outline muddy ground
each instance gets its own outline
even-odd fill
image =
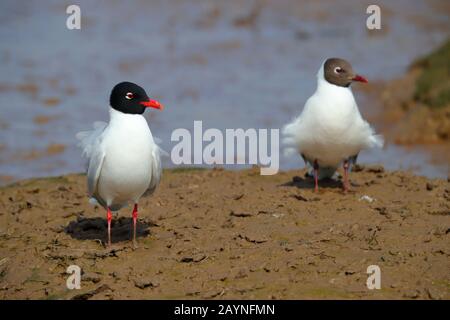
[[[446,180],[432,180],[403,172],[386,172],[380,166],[365,166],[351,174],[352,191],[347,194],[342,193],[340,182],[324,182],[318,194],[313,193],[312,183],[303,170],[278,173],[274,176],[260,176],[257,168],[243,171],[207,170],[166,170],[160,187],[153,196],[141,199],[138,246],[134,251],[130,242],[131,210],[122,209],[113,224],[113,248],[104,248],[106,232],[105,211],[87,204],[84,175],[70,175],[54,178],[26,180],[0,189],[0,299],[194,299],[203,298],[320,299],[324,298],[365,299],[450,299],[450,281],[449,236],[450,230],[450,183]],[[67,290],[66,285],[66,268],[73,264],[80,266],[83,272],[80,290]],[[368,290],[366,269],[370,264],[381,267],[381,290]]]

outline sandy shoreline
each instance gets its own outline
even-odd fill
[[[166,170],[160,187],[153,197],[141,200],[139,248],[133,251],[129,239],[131,212],[123,208],[113,226],[113,247],[105,249],[100,240],[104,240],[106,224],[103,209],[90,206],[85,195],[85,177],[81,175],[26,180],[0,189],[0,299],[109,299],[134,298],[157,299],[188,298],[225,299],[229,298],[294,299],[338,298],[450,299],[450,263],[448,247],[450,206],[450,185],[447,180],[422,178],[405,172],[386,172],[380,166],[367,166],[351,174],[353,192],[342,194],[339,182],[325,183],[318,194],[314,194],[311,180],[304,177],[305,170],[282,172],[274,176],[260,176],[258,169],[238,171],[214,170]],[[66,290],[66,268],[73,264],[79,265],[84,271],[80,290]],[[368,290],[366,286],[366,268],[374,264],[380,266],[382,274],[382,290]]]

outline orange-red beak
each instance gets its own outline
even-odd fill
[[[140,102],[140,104],[146,107],[150,107],[162,110],[164,109],[164,107],[161,103],[156,100],[148,99],[150,100],[146,101]]]
[[[368,83],[368,81],[365,77],[358,75],[354,76],[352,79],[352,81],[356,81],[366,83]]]

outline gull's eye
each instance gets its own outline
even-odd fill
[[[129,92],[125,95],[125,98],[129,100],[133,99],[134,96],[133,93]]]
[[[338,74],[344,71],[343,70],[341,67],[336,67],[334,70],[335,73]]]

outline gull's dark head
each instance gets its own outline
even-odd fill
[[[152,107],[158,109],[163,109],[163,107],[158,101],[150,99],[147,94],[145,90],[141,87],[131,82],[121,82],[114,87],[111,93],[110,98],[110,104],[112,108],[118,111],[128,114],[143,114],[147,107]]]
[[[367,83],[368,81],[363,77],[355,73],[350,63],[344,59],[336,58],[330,58],[325,61],[324,66],[324,77],[326,81],[332,84],[343,87],[349,87],[353,81],[357,81]]]

